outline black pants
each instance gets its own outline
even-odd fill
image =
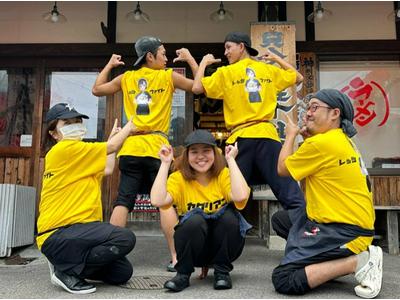
[[[322,253],[312,257],[276,267],[273,271],[272,276],[272,281],[276,291],[283,294],[302,295],[311,290],[309,286],[305,270],[306,266],[331,260],[338,259],[354,255],[354,253],[347,249],[337,248],[332,250]],[[273,229],[277,232],[277,234],[283,238],[287,239],[290,228],[292,225],[287,211],[277,211],[272,217],[271,221]]]
[[[121,156],[119,159],[119,168],[121,173],[118,194],[117,198],[113,205],[114,206],[126,206],[131,212],[135,204],[136,194],[150,194],[150,191],[160,166],[160,160],[152,157]]]
[[[261,138],[238,138],[238,145],[239,153],[236,160],[239,167],[245,179],[248,184],[268,184],[276,197],[285,209],[291,209],[305,206],[304,196],[297,182],[290,177],[280,177],[277,172],[277,165],[280,151],[282,146],[281,143],[271,139]]]
[[[186,274],[190,274],[194,271],[194,267],[201,267],[213,264],[215,272],[228,273],[233,269],[232,262],[238,258],[241,254],[246,240],[241,236],[239,228],[239,219],[234,213],[232,209],[226,209],[225,213],[219,218],[215,220],[205,219],[200,215],[196,214],[191,217],[182,224],[178,224],[175,228],[174,238],[178,261],[175,267],[178,273]]]
[[[135,235],[128,229],[115,226],[107,223],[97,222],[82,224],[77,224],[64,228],[59,229],[48,238],[43,245],[41,251],[54,266],[56,270],[64,272],[70,275],[77,276],[83,278],[101,280],[110,284],[120,284],[129,280],[133,272],[132,266],[125,256],[134,248],[136,240]]]

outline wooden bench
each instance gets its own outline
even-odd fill
[[[400,211],[400,206],[374,206],[375,210],[380,211],[385,211],[386,231],[386,238],[388,245],[388,253],[394,255],[399,255],[399,225],[398,218]]]
[[[282,240],[276,234],[276,232],[272,229],[271,220],[273,214],[279,210],[283,209],[277,199],[268,185],[264,185],[260,186],[253,186],[253,200],[258,201],[258,223],[259,225],[258,236],[266,241],[267,248],[272,248],[272,240]],[[274,247],[283,250],[282,242],[280,242],[278,247]]]
[[[253,192],[253,200],[258,201],[259,214],[258,219],[259,227],[259,231],[258,233],[259,237],[265,240],[267,244],[267,248],[271,248],[271,240],[275,240],[277,236],[275,231],[272,229],[271,220],[273,214],[282,208],[282,207],[268,185],[264,185],[262,186],[255,186]],[[388,246],[388,253],[394,255],[399,255],[399,223],[398,219],[400,211],[400,206],[385,206],[375,205],[374,208],[377,211],[384,211],[385,215],[385,222],[386,238]]]

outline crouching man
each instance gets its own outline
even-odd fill
[[[278,164],[278,175],[283,176],[290,176],[297,180],[305,180],[306,194],[306,209],[298,208],[296,214],[289,219],[288,212],[282,211],[276,213],[272,219],[273,227],[281,237],[287,239],[285,255],[280,265],[273,270],[272,279],[275,288],[279,293],[299,295],[304,294],[322,284],[335,278],[354,273],[359,284],[355,288],[355,292],[359,297],[374,298],[380,293],[382,279],[382,249],[372,245],[375,216],[370,185],[366,168],[355,145],[350,139],[357,132],[352,123],[354,115],[352,104],[347,96],[334,89],[325,89],[314,94],[310,100],[305,118],[305,126],[300,129],[289,118],[286,130],[286,140],[280,153]],[[293,149],[296,136],[300,133],[306,139],[295,153]]]

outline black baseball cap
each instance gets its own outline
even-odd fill
[[[64,119],[68,119],[80,117],[85,119],[89,119],[89,117],[76,111],[73,107],[70,107],[70,105],[66,103],[59,103],[50,108],[46,116],[46,122],[49,122],[55,120]]]
[[[212,146],[216,146],[216,142],[214,137],[213,136],[209,131],[201,129],[194,131],[187,136],[184,142],[184,147],[188,147],[194,144],[206,144]]]
[[[145,36],[138,39],[135,44],[135,50],[138,57],[138,58],[134,64],[134,66],[137,66],[141,64],[145,58],[146,54],[150,52],[154,54],[157,50],[162,44],[161,40],[158,38],[150,36]]]
[[[228,42],[243,43],[251,56],[257,56],[259,52],[255,49],[251,47],[251,42],[250,38],[246,33],[240,32],[230,32],[225,38],[224,44],[226,42]]]

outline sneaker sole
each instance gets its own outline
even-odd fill
[[[96,291],[96,287],[90,289],[78,291],[74,291],[70,289],[60,280],[53,274],[53,275],[51,278],[51,282],[55,285],[62,287],[62,288],[70,293],[75,294],[86,294],[93,293]]]

